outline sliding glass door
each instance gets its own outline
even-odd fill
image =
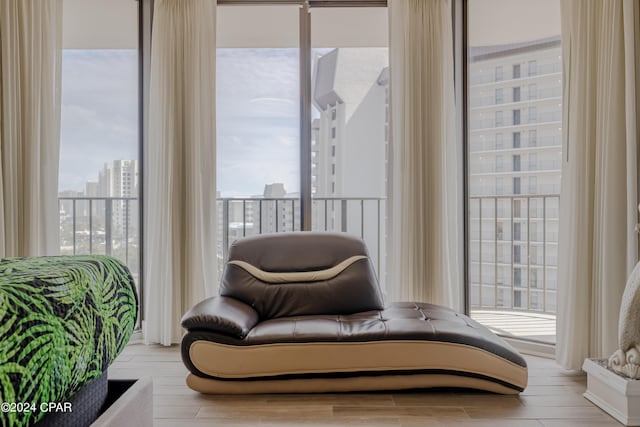
[[[559,0],[548,0],[532,2],[521,0],[470,0],[468,4],[468,98],[469,266],[470,315],[502,335],[555,343],[555,319],[557,290],[558,228],[562,147],[562,92],[560,14]]]

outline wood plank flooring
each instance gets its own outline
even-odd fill
[[[182,364],[178,347],[145,346],[138,343],[128,346],[109,370],[109,378],[138,378],[142,376],[152,376],[154,385],[154,425],[159,427],[212,426],[254,426],[258,425],[281,426],[387,426],[526,427],[616,427],[622,425],[582,397],[586,384],[586,376],[566,373],[551,360],[526,355],[530,372],[529,387],[519,396],[504,396],[464,391],[439,391],[330,394],[231,396],[205,396],[190,390],[185,384],[186,369]]]

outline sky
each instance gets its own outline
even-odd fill
[[[61,144],[60,152],[59,190],[84,190],[86,180],[97,180],[98,172],[103,166],[105,162],[118,159],[137,159],[138,126],[137,121],[137,52],[133,50],[105,50],[99,51],[77,50],[63,50],[62,75]]]
[[[219,49],[217,56],[217,187],[225,197],[259,195],[267,183],[282,182],[288,192],[297,192],[299,187],[299,105],[298,56],[297,49]],[[98,172],[105,162],[118,159],[134,159],[138,158],[137,67],[137,54],[135,50],[64,50],[63,55],[61,142],[59,190],[83,190],[87,180],[97,180]]]
[[[299,101],[298,50],[289,48],[271,49],[217,49],[217,105],[216,109],[217,123],[217,185],[223,196],[261,195],[265,184],[278,182],[284,183],[287,192],[299,192]]]

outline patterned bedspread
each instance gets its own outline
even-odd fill
[[[0,424],[4,426],[30,426],[47,414],[39,409],[42,403],[65,401],[84,385],[101,375],[128,343],[136,322],[138,303],[133,279],[127,267],[113,258],[105,256],[57,257],[9,258],[0,260],[0,403],[32,404],[36,411],[5,411],[5,404],[0,412]]]

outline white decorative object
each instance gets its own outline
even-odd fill
[[[627,281],[621,304],[619,319],[618,341],[619,349],[607,360],[585,359],[582,369],[587,373],[587,389],[583,396],[604,410],[626,426],[640,426],[640,277],[640,261],[634,268]],[[636,226],[636,233],[640,228]]]
[[[619,348],[608,360],[608,366],[615,372],[632,379],[640,379],[640,261],[635,267],[629,277],[624,291],[620,309],[619,320],[618,340]],[[640,204],[638,208],[640,212]]]
[[[632,379],[640,379],[640,346],[637,345],[626,351],[619,349],[608,359],[608,366],[614,371],[619,374]]]
[[[607,359],[600,360],[586,359],[582,368],[587,374],[587,389],[583,396],[605,411],[620,422],[626,426],[640,426],[640,381],[626,378],[618,374],[607,368]]]

